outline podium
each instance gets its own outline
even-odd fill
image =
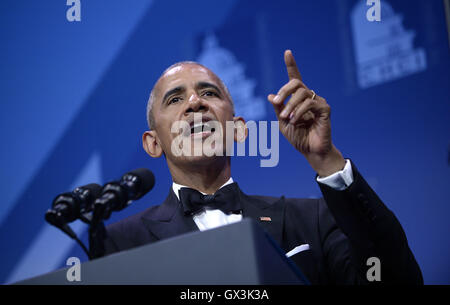
[[[255,221],[247,219],[240,222],[209,230],[189,233],[117,253],[80,264],[80,281],[70,282],[67,278],[67,272],[70,267],[15,283],[22,285],[38,285],[121,284],[189,285],[277,285],[284,284],[297,285],[308,284],[307,280],[296,266],[285,254],[269,235],[263,231]]]

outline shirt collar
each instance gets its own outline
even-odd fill
[[[178,199],[179,199],[179,195],[178,191],[183,187],[188,187],[174,182],[173,181],[172,188],[173,190]],[[225,186],[234,182],[231,176],[228,181],[222,185],[219,189],[224,187]],[[201,192],[201,193],[205,195],[205,193]]]

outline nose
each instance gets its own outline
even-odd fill
[[[198,94],[194,92],[190,96],[187,104],[188,106],[185,112],[187,113],[194,112],[206,112],[208,109],[207,105],[204,101]]]

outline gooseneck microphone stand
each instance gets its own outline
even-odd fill
[[[80,187],[71,192],[58,195],[52,203],[52,208],[47,211],[45,215],[46,221],[60,229],[79,244],[90,260],[101,257],[105,255],[105,249],[104,242],[107,236],[105,227],[104,220],[108,219],[113,211],[119,211],[125,208],[133,201],[139,199],[153,188],[155,181],[153,173],[149,170],[144,168],[140,168],[129,172],[122,176],[121,180],[107,183],[102,187],[97,184],[91,184]],[[89,251],[68,224],[76,219],[80,219],[89,225]]]

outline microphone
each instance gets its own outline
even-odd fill
[[[100,196],[103,188],[98,184],[92,183],[74,189],[74,191],[61,194],[54,199],[52,204],[52,208],[47,211],[45,215],[45,218],[47,222],[57,227],[61,228],[66,224],[82,217],[82,215],[91,211],[94,200]]]
[[[115,181],[105,184],[102,190],[101,196],[95,200],[94,204],[93,223],[97,223],[103,219],[108,219],[113,211],[119,211],[125,208],[133,201],[139,199],[152,189],[155,183],[155,178],[153,174],[150,170],[144,168],[140,168],[129,172],[122,176],[121,180],[119,182]]]

